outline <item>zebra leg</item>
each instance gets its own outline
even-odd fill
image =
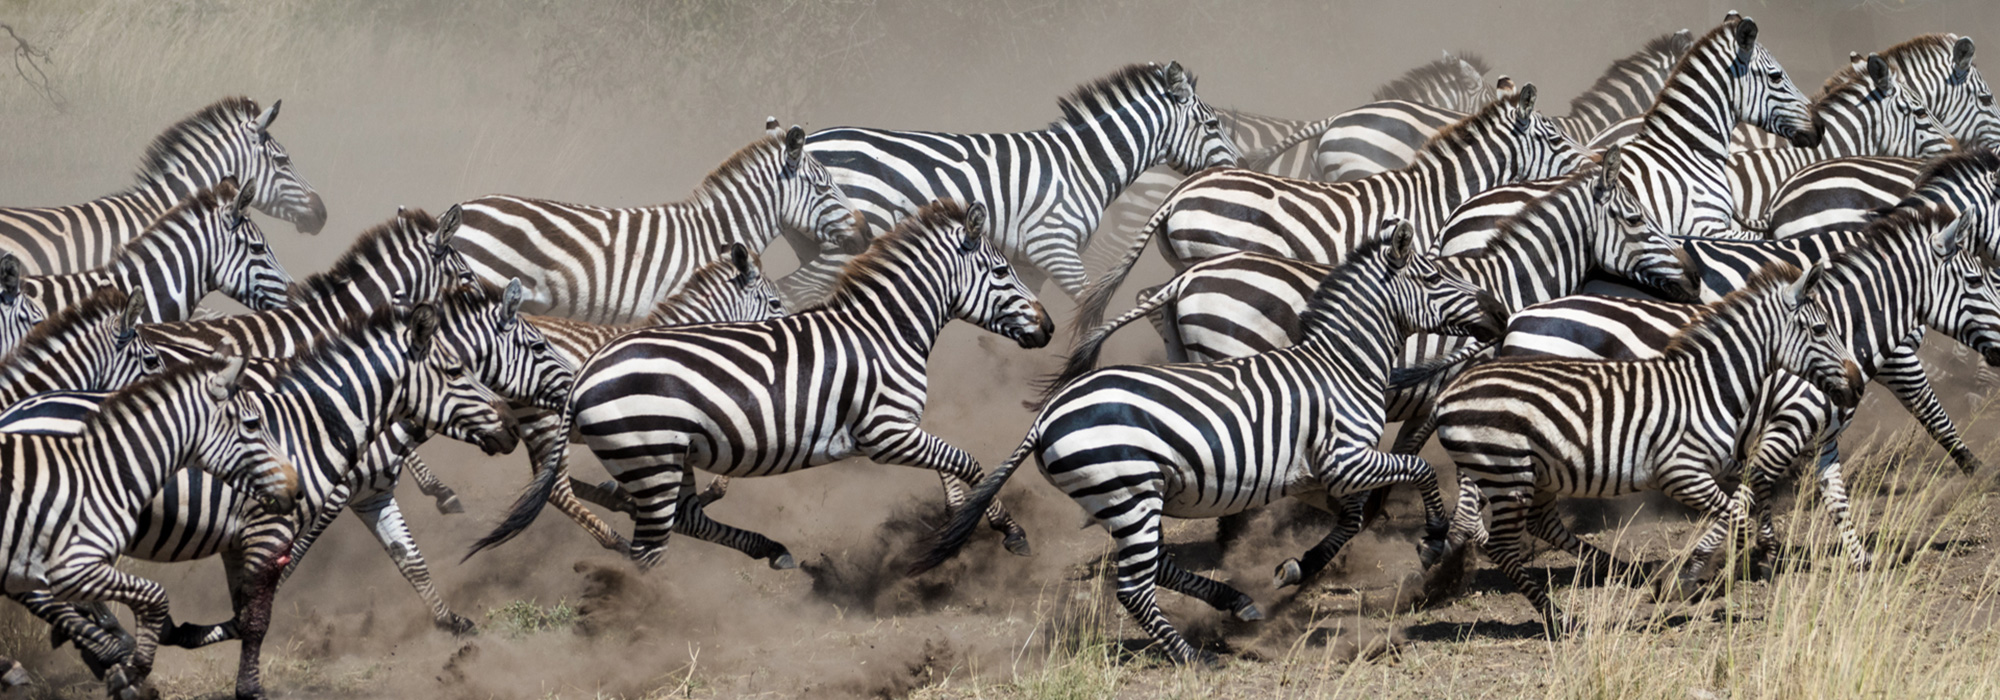
[[[720,498],[727,484],[726,477],[718,477],[708,490],[696,493],[694,471],[688,469],[685,474],[679,520],[675,526],[675,532],[737,550],[753,558],[766,560],[772,569],[785,570],[797,568],[796,560],[786,547],[757,532],[737,528],[711,520],[705,513],[706,505]]]
[[[518,428],[529,450],[531,469],[538,474],[545,459],[554,451],[567,448],[568,430],[561,416],[551,412],[536,410],[517,410]],[[548,503],[554,506],[582,528],[605,548],[631,556],[632,544],[613,530],[609,525],[583,505],[571,487],[570,479],[559,479],[550,493]],[[637,505],[622,511],[637,516]]]
[[[1752,487],[1748,480],[1738,485],[1733,494],[1725,494],[1708,469],[1713,460],[1689,457],[1673,459],[1661,469],[1659,478],[1663,491],[1676,500],[1707,515],[1714,520],[1697,541],[1684,568],[1673,581],[1663,581],[1662,596],[1685,599],[1701,583],[1711,569],[1715,553],[1733,532],[1742,532],[1748,521],[1748,509],[1754,498]]]
[[[459,514],[464,512],[464,507],[452,488],[440,481],[418,455],[410,454],[403,458],[401,469],[412,478],[422,494],[432,497],[435,501],[438,512],[442,514]]]
[[[1239,620],[1248,622],[1263,620],[1263,614],[1255,605],[1253,600],[1238,589],[1179,567],[1171,557],[1163,554],[1160,559],[1156,583],[1160,586],[1201,600],[1217,610],[1231,613]]]
[[[982,478],[981,469],[969,455],[916,425],[907,415],[876,415],[866,434],[856,434],[857,448],[878,463],[926,468],[939,472],[945,490],[948,504],[953,510],[961,507],[965,500],[965,490]],[[1012,553],[1026,557],[1031,551],[1025,532],[1010,516],[997,497],[986,511],[989,527],[1004,534],[1003,545]]]
[[[223,565],[234,616],[230,619],[218,624],[207,625],[188,623],[173,624],[163,634],[161,643],[187,649],[196,649],[217,643],[238,639],[240,634],[237,619],[250,603],[252,593],[249,583],[251,579],[244,552],[233,549],[226,549],[218,555]]]
[[[1336,514],[1337,520],[1333,530],[1300,558],[1290,558],[1279,565],[1274,576],[1274,587],[1281,589],[1298,584],[1322,571],[1333,560],[1348,541],[1361,530],[1365,497],[1348,497],[1334,502],[1339,504]]]
[[[56,648],[66,641],[75,645],[87,667],[97,679],[103,680],[108,669],[128,658],[133,649],[134,638],[126,632],[106,605],[95,601],[71,604],[56,600],[46,590],[9,594],[14,600],[51,625],[51,648]]]
[[[260,559],[254,569],[244,570],[243,582],[231,588],[241,589],[243,594],[236,604],[235,630],[240,641],[238,674],[236,681],[236,698],[263,698],[264,694],[261,684],[261,650],[270,623],[275,593],[286,571],[289,556],[273,559]]]
[[[381,491],[351,503],[350,508],[374,534],[402,575],[431,609],[435,626],[454,635],[463,636],[476,633],[475,622],[450,610],[436,589],[425,561],[408,530],[392,491]]]
[[[1163,504],[1158,493],[1148,491],[1141,493],[1119,493],[1121,509],[1092,510],[1095,518],[1115,539],[1116,599],[1174,662],[1184,664],[1199,660],[1211,666],[1219,663],[1212,653],[1196,650],[1168,621],[1158,606],[1156,584],[1160,577],[1165,554],[1161,546],[1160,520]],[[1112,493],[1088,499],[1101,502]]]
[[[1842,542],[1843,550],[1848,554],[1850,566],[1858,571],[1870,568],[1872,564],[1872,557],[1854,526],[1838,453],[1837,445],[1830,441],[1824,446],[1819,465],[1819,476],[1823,506],[1832,517]]]
[[[635,508],[632,499],[620,489],[616,480],[610,480],[594,485],[572,477],[570,481],[572,492],[583,501],[629,515],[634,514]],[[721,499],[726,493],[730,477],[716,476],[711,479],[709,486],[700,493],[700,503],[705,506]]]
[[[1925,368],[1911,343],[1905,343],[1885,354],[1874,380],[1888,387],[1901,404],[1920,422],[1935,441],[1947,450],[1964,474],[1971,475],[1983,467],[1982,462],[1963,441],[1950,417],[1943,409],[1926,373]]]
[[[1532,484],[1523,484],[1516,487],[1496,489],[1491,486],[1481,486],[1491,510],[1485,547],[1488,555],[1540,613],[1551,636],[1570,634],[1576,629],[1574,620],[1554,604],[1544,581],[1529,575],[1526,564],[1531,557],[1529,523],[1531,518],[1533,494]],[[1531,477],[1531,472],[1523,470],[1524,474]]]
[[[1532,534],[1557,547],[1573,554],[1593,573],[1606,573],[1616,576],[1625,576],[1637,572],[1633,566],[1576,535],[1563,522],[1560,514],[1555,507],[1556,495],[1549,493],[1538,493],[1529,507],[1530,511],[1529,529]]]
[[[681,442],[656,444],[646,451],[612,459],[600,458],[635,504],[634,533],[627,554],[642,571],[648,571],[662,562],[669,536],[675,530],[680,514],[681,493],[685,490],[684,475],[690,469],[685,465],[688,447],[683,437]],[[557,490],[566,492],[567,480],[556,480]],[[581,509],[581,504],[569,493],[571,502]]]
[[[108,563],[116,559],[115,554],[94,553],[89,555],[71,554],[50,571],[50,592],[55,599],[69,601],[99,600],[120,603],[132,610],[135,620],[134,641],[130,655],[107,672],[105,682],[112,697],[122,699],[155,696],[148,682],[154,663],[160,632],[169,620],[168,602],[163,590],[157,583],[119,571]]]
[[[1038,290],[1045,278],[1052,278],[1072,300],[1082,299],[1090,284],[1081,259],[1080,250],[1088,233],[1067,225],[1051,229],[1039,229],[1028,232],[1023,240],[1030,265],[1017,265],[1017,273],[1031,291]]]

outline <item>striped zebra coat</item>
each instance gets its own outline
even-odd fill
[[[294,170],[289,155],[268,131],[280,108],[277,101],[265,110],[244,96],[221,99],[168,128],[150,144],[133,189],[81,204],[46,208],[0,207],[0,250],[14,253],[40,274],[66,274],[94,269],[109,264],[118,250],[183,199],[232,177],[253,194],[252,207],[295,224],[302,233],[318,233],[327,215],[318,193]]]
[[[874,231],[884,231],[934,200],[947,198],[984,204],[991,213],[991,240],[1015,263],[1030,290],[1051,277],[1072,298],[1082,294],[1088,283],[1080,255],[1111,201],[1147,169],[1163,163],[1184,174],[1238,163],[1240,154],[1214,112],[1195,92],[1196,78],[1177,63],[1133,65],[1079,88],[1059,102],[1063,116],[1046,130],[1000,134],[961,134],[840,127],[815,132],[807,140],[807,151],[825,163]]]
[[[1383,425],[1383,384],[1397,346],[1414,331],[1493,335],[1501,319],[1488,313],[1484,293],[1445,275],[1421,254],[1407,225],[1387,241],[1366,243],[1322,279],[1304,315],[1305,340],[1276,352],[1212,363],[1114,367],[1093,371],[1052,390],[1023,442],[955,514],[914,571],[926,570],[953,556],[976,527],[979,517],[1017,467],[1032,455],[1046,477],[1114,538],[1117,599],[1176,663],[1196,660],[1197,652],[1163,616],[1155,599],[1155,585],[1188,594],[1246,621],[1262,618],[1248,595],[1179,567],[1162,550],[1161,517],[1212,518],[1292,497],[1343,516],[1333,532],[1304,556],[1279,566],[1276,585],[1288,587],[1318,573],[1359,528],[1358,493],[1397,483],[1412,483],[1422,491],[1427,516],[1426,561],[1443,542],[1446,517],[1435,472],[1420,458],[1376,451]]]
[[[113,698],[129,692],[144,696],[160,629],[169,621],[166,597],[157,583],[118,571],[112,565],[137,530],[139,513],[178,468],[191,464],[272,501],[287,511],[299,493],[299,475],[271,447],[258,410],[236,387],[245,361],[216,357],[150,378],[111,396],[77,436],[0,435],[0,493],[4,493],[5,527],[0,533],[6,556],[5,591],[17,600],[113,601],[130,607],[138,623],[132,651],[106,676]]]
[[[1828,260],[1826,279],[1820,283],[1821,296],[1838,333],[1856,361],[1862,379],[1886,382],[1970,474],[1980,466],[1938,404],[1914,351],[1927,327],[1952,336],[2000,366],[2000,305],[1991,289],[1991,274],[1970,251],[1960,252],[1966,220],[1924,208],[1898,209],[1863,232],[1845,235],[1836,252],[1787,258]],[[1870,559],[1848,516],[1837,439],[1854,414],[1831,406],[1824,395],[1791,375],[1773,375],[1769,409],[1760,412],[1742,458],[1757,496],[1755,503],[1763,526],[1760,553],[1767,563],[1777,541],[1768,521],[1770,488],[1815,455],[1824,499],[1852,563],[1864,567]],[[1578,296],[1529,309],[1513,319],[1502,356],[1557,356],[1630,360],[1662,355],[1672,334],[1693,321],[1697,311],[1684,305],[1637,299]],[[1913,378],[1889,375],[1899,363],[1914,364]],[[1905,397],[1910,387],[1920,388],[1928,404]],[[1646,319],[1642,322],[1616,328],[1618,319]]]
[[[60,310],[82,301],[103,286],[115,286],[144,303],[143,321],[151,323],[187,320],[209,291],[219,290],[254,310],[282,309],[291,305],[286,291],[293,281],[273,255],[260,228],[247,218],[248,192],[238,190],[232,177],[191,195],[147,225],[145,231],[125,244],[107,265],[86,272],[27,277],[22,289],[37,299],[45,309]]]
[[[788,291],[797,299],[816,299],[830,288],[833,276],[812,261],[825,257],[842,260],[866,247],[866,233],[847,196],[819,157],[807,152],[804,130],[777,131],[772,121],[770,134],[738,151],[704,179],[691,198],[652,207],[608,208],[502,195],[488,196],[463,203],[464,225],[452,241],[478,278],[499,288],[512,279],[522,279],[529,293],[526,311],[607,324],[626,324],[638,321],[687,282],[691,274],[738,242],[760,252],[782,235],[789,240],[803,263]]]
[[[962,498],[961,486],[981,476],[975,459],[919,427],[926,395],[926,363],[937,336],[952,319],[962,319],[1031,349],[1047,345],[1054,327],[1046,312],[987,235],[985,207],[976,203],[964,208],[948,200],[933,204],[872,243],[870,250],[850,263],[827,302],[775,321],[636,330],[600,349],[580,371],[569,411],[570,421],[636,505],[632,558],[646,569],[658,564],[677,517],[683,489],[692,484],[695,468],[731,477],[780,475],[853,456],[938,471],[954,507]],[[502,526],[475,545],[474,552],[506,540],[530,523],[556,482],[565,477],[561,445]],[[1007,533],[1010,550],[1026,553],[1026,534],[997,505],[988,513],[995,528]]]
[[[137,335],[136,325],[143,312],[143,300],[129,298],[117,288],[107,287],[40,324],[13,351],[0,358],[0,408],[12,406],[32,395],[55,391],[106,392],[120,389],[165,368],[157,350]]]
[[[0,251],[0,355],[4,355],[16,347],[31,332],[34,327],[47,319],[48,313],[44,307],[30,296],[22,293],[24,274],[19,258],[8,252]]]
[[[296,532],[344,506],[354,465],[378,432],[404,417],[454,438],[480,445],[490,454],[512,450],[511,425],[499,411],[494,393],[475,378],[459,356],[437,340],[441,316],[427,304],[411,310],[385,309],[340,327],[293,359],[254,361],[243,382],[255,390],[246,395],[263,416],[275,449],[297,468],[301,486],[297,512],[274,509],[233,485],[192,470],[173,475],[145,506],[123,555],[155,562],[187,562],[223,554],[236,616],[223,626],[183,625],[169,627],[164,642],[191,648],[231,638],[243,640],[237,697],[262,697],[258,667],[262,638],[281,571],[305,553],[294,543]],[[70,607],[39,600],[29,608],[55,624],[89,656],[114,661],[123,654],[116,638]]]
[[[1114,292],[1153,236],[1159,238],[1169,261],[1178,268],[1238,250],[1323,263],[1336,263],[1358,244],[1385,230],[1388,219],[1406,220],[1416,229],[1420,246],[1428,250],[1428,234],[1464,199],[1491,186],[1572,172],[1584,159],[1566,138],[1534,110],[1535,88],[1528,84],[1515,97],[1496,101],[1434,137],[1410,167],[1347,183],[1324,183],[1289,179],[1238,169],[1210,169],[1179,185],[1115,266],[1081,300],[1076,324],[1085,328],[1097,325]]]
[[[1777,266],[1754,278],[1749,286],[1704,309],[1698,321],[1676,336],[1662,357],[1650,361],[1606,362],[1555,360],[1495,361],[1468,368],[1436,401],[1437,434],[1462,475],[1478,492],[1461,492],[1460,513],[1478,510],[1477,500],[1487,502],[1487,553],[1544,617],[1552,633],[1566,633],[1574,624],[1552,603],[1542,581],[1526,571],[1530,532],[1594,564],[1616,563],[1611,556],[1550,526],[1560,520],[1552,505],[1558,496],[1606,497],[1656,489],[1714,518],[1741,524],[1746,517],[1746,486],[1733,496],[1717,485],[1717,473],[1734,462],[1741,436],[1763,406],[1768,374],[1783,370],[1803,377],[1845,407],[1855,405],[1859,396],[1858,368],[1812,294],[1819,267],[1801,275],[1788,266]],[[1712,531],[1697,544],[1691,567],[1699,568],[1723,539]],[[1474,536],[1454,521],[1453,545]]]

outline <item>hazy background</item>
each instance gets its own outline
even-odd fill
[[[1057,117],[1056,97],[1128,63],[1177,60],[1200,76],[1199,94],[1212,105],[1307,120],[1362,104],[1376,86],[1446,50],[1478,52],[1500,73],[1539,85],[1543,110],[1556,115],[1611,62],[1661,33],[1689,27],[1699,36],[1735,7],[1761,23],[1761,40],[1809,93],[1852,51],[1878,50],[1924,32],[1960,32],[2000,52],[2000,4],[1989,0],[1764,2],[1101,2],[802,0],[788,3],[473,1],[386,6],[365,2],[243,1],[73,2],[0,0],[0,18],[46,58],[17,55],[12,66],[48,83],[44,92],[0,63],[0,204],[71,204],[126,187],[145,145],[165,126],[225,94],[285,102],[273,132],[324,198],[331,218],[317,238],[263,218],[280,258],[298,278],[319,270],[360,231],[407,205],[434,211],[496,191],[615,206],[679,200],[717,163],[759,135],[766,115],[815,129],[847,124],[954,131],[1036,130]],[[523,456],[486,460],[464,446],[431,444],[423,452],[466,500],[470,513],[444,519],[408,485],[402,502],[448,602],[474,619],[510,600],[598,599],[598,620],[616,620],[617,636],[480,637],[470,646],[430,629],[428,615],[361,527],[339,522],[280,596],[271,652],[413,695],[645,694],[686,675],[701,692],[876,692],[907,665],[947,639],[978,672],[1005,677],[1068,568],[1104,550],[1102,533],[1075,530],[1081,515],[1036,476],[1023,474],[1012,491],[1040,556],[1014,560],[984,541],[962,592],[913,594],[866,577],[886,572],[877,530],[901,504],[939,502],[935,477],[911,470],[849,464],[778,479],[740,481],[715,515],[766,532],[849,583],[812,590],[805,572],[774,572],[734,554],[677,537],[665,566],[640,579],[551,512],[522,540],[462,567],[454,562],[523,479]],[[1053,368],[1057,350],[1024,351],[960,325],[937,351],[928,427],[989,464],[1009,452],[1028,422],[1026,381]],[[228,614],[216,563],[139,569],[169,585],[180,619],[213,619]],[[234,645],[208,654],[163,653],[162,674],[234,669]],[[1137,328],[1112,345],[1110,360],[1157,358],[1153,334]],[[1264,601],[1270,560],[1231,561],[1224,569]],[[2,652],[75,674],[70,656],[24,648]],[[1165,598],[1184,629],[1206,613]],[[1149,259],[1129,288],[1164,278],[1164,267]],[[1070,306],[1051,285],[1050,308],[1066,320]],[[775,249],[767,262],[781,272],[790,253]]]

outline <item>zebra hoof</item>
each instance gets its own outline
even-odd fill
[[[6,668],[4,674],[0,674],[0,693],[27,685],[32,681],[31,677],[21,664],[11,659],[0,658]]]
[[[438,619],[434,623],[438,628],[458,637],[474,636],[478,634],[476,625],[473,621],[456,613],[447,612],[444,618]]]
[[[1223,664],[1219,656],[1212,652],[1207,650],[1198,650],[1193,656],[1192,661],[1204,669],[1211,670],[1219,669]]]
[[[1252,602],[1247,601],[1232,612],[1239,621],[1250,622],[1262,621],[1265,616],[1257,606]]]
[[[464,507],[456,494],[447,489],[436,496],[436,507],[439,513],[448,515],[464,513]]]
[[[1274,587],[1282,589],[1298,584],[1303,578],[1302,567],[1297,559],[1288,559],[1278,567],[1274,579]]]
[[[157,692],[144,677],[130,667],[122,664],[113,668],[107,675],[105,680],[109,696],[115,700],[155,700],[158,696]]]
[[[797,568],[798,564],[792,554],[788,552],[782,552],[769,560],[769,567],[775,570],[789,570]]]
[[[1020,556],[1032,556],[1031,546],[1023,530],[1017,527],[1006,535],[1003,541],[1003,545],[1010,553]]]

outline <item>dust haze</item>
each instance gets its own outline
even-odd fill
[[[407,205],[437,212],[456,202],[495,192],[622,207],[682,199],[722,159],[760,136],[766,115],[813,129],[850,125],[965,132],[1037,130],[1058,117],[1056,97],[1128,63],[1179,61],[1199,76],[1198,92],[1211,105],[1285,117],[1318,118],[1364,103],[1376,86],[1446,50],[1478,52],[1500,73],[1540,86],[1544,111],[1557,114],[1611,62],[1665,31],[1712,28],[1732,6],[1760,20],[1763,42],[1807,90],[1844,64],[1848,50],[1877,50],[1921,33],[1954,31],[2000,47],[2000,7],[1988,2],[1437,2],[918,2],[910,0],[806,0],[791,3],[447,2],[375,7],[366,4],[205,0],[129,3],[16,0],[0,5],[0,20],[41,51],[49,92],[0,67],[0,204],[77,203],[127,186],[145,145],[164,127],[225,94],[285,102],[272,131],[325,200],[330,221],[316,238],[263,218],[277,255],[296,278],[319,271],[361,231]],[[448,603],[487,630],[468,640],[442,633],[363,527],[337,523],[279,595],[268,654],[316,674],[266,675],[271,690],[284,696],[605,697],[663,695],[898,696],[945,679],[1003,681],[1037,666],[1082,594],[1105,586],[1093,568],[1110,541],[1030,468],[1010,485],[1006,501],[1029,530],[1037,556],[1011,557],[986,532],[956,561],[918,581],[903,581],[899,557],[940,518],[938,479],[927,473],[854,461],[774,479],[741,480],[710,513],[788,544],[804,568],[777,572],[734,552],[676,536],[664,566],[644,575],[550,512],[519,540],[461,566],[455,560],[503,509],[528,473],[522,453],[490,460],[467,446],[434,442],[420,452],[465,499],[467,514],[442,517],[413,486],[401,489],[402,508]],[[1169,616],[1198,641],[1221,639],[1248,657],[1281,653],[1302,638],[1351,658],[1397,643],[1385,599],[1310,621],[1269,586],[1272,566],[1309,546],[1319,529],[1271,535],[1267,514],[1250,546],[1221,559],[1209,545],[1210,523],[1168,523],[1182,558],[1241,587],[1276,617],[1262,628],[1238,625],[1184,596],[1161,595]],[[1057,367],[1058,348],[1028,351],[959,323],[936,349],[926,427],[990,465],[1010,452],[1029,424],[1030,380]],[[1397,580],[1415,567],[1413,509],[1401,494],[1400,516],[1360,536],[1325,578],[1355,587]],[[218,563],[131,568],[168,586],[178,620],[216,620],[229,615]],[[484,614],[517,599],[582,606],[576,630],[512,637]],[[207,672],[201,694],[227,691],[236,645],[200,652],[162,651],[161,676]],[[88,681],[74,655],[31,644],[4,653],[61,682]],[[1158,361],[1158,339],[1138,323],[1107,346],[1106,362]],[[1106,596],[1094,613],[1126,639],[1144,638]],[[1933,351],[1934,366],[1971,390],[1972,362]],[[1148,254],[1127,290],[1165,280],[1167,268]],[[1892,428],[1909,419],[1875,393],[1868,411]],[[572,452],[578,476],[605,478],[585,449]],[[1051,284],[1043,290],[1051,311],[1066,319],[1071,306]],[[781,244],[765,257],[775,274],[794,264]],[[1955,416],[1971,399],[1944,391]],[[8,627],[23,628],[23,613],[7,605]]]

